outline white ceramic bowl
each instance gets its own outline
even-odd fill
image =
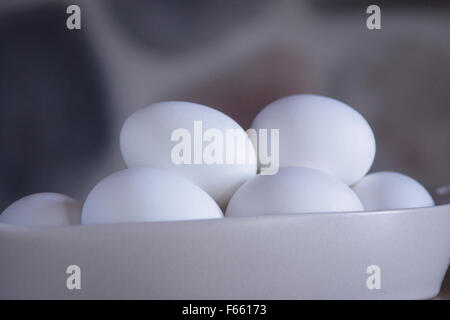
[[[165,222],[41,228],[34,228],[0,225],[0,299],[19,298],[95,299],[99,298],[140,299],[411,299],[430,298],[437,295],[450,260],[450,204],[435,207],[375,212],[309,214],[171,222]],[[75,264],[81,267],[81,290],[68,290],[66,286],[66,267]],[[366,268],[371,265],[378,265],[381,271],[381,289],[368,290]]]

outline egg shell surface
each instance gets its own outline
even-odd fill
[[[363,211],[361,202],[351,188],[343,182],[332,176],[323,172],[314,169],[303,167],[283,167],[274,175],[259,175],[251,179],[241,186],[233,196],[228,205],[225,216],[252,216],[301,213],[322,212]]]
[[[0,223],[25,226],[33,226],[46,227],[76,225],[81,224],[81,203],[71,197],[61,194],[47,192],[49,193],[38,193],[29,195],[16,201],[6,208],[0,216]]]
[[[300,166],[314,168],[330,174],[351,185],[361,179],[369,170],[374,160],[376,147],[374,135],[370,126],[360,113],[344,103],[334,99],[322,96],[305,94],[299,94],[280,99],[268,105],[257,115],[252,124],[253,129],[279,129],[279,162],[281,167],[292,166]]]
[[[125,122],[120,133],[120,145],[123,158],[128,167],[153,167],[166,169],[183,176],[197,184],[210,195],[220,206],[224,207],[238,187],[248,179],[256,175],[257,171],[256,154],[253,145],[246,132],[233,119],[221,112],[212,108],[191,102],[168,101],[153,104],[134,113]],[[221,142],[210,136],[203,141],[202,136],[209,128],[223,136],[222,144],[224,147],[219,149],[224,153],[217,158],[223,159],[222,163],[210,162],[206,161],[203,154],[196,157],[197,151],[203,152],[214,142]],[[175,146],[185,142],[190,144],[190,154],[186,157],[191,159],[191,163],[174,163],[172,156]],[[226,138],[227,130],[234,130],[238,133],[245,143],[232,148],[226,148]],[[190,135],[190,141],[175,134],[179,129],[186,130]],[[195,129],[194,122],[201,122],[201,130]],[[237,160],[233,163],[227,162],[226,156]],[[244,157],[244,161],[238,163],[238,157]]]
[[[116,223],[184,220],[222,218],[223,214],[216,202],[202,189],[190,181],[165,170],[153,168],[142,168],[125,169],[112,174],[98,183],[89,194],[84,204],[82,214],[82,224],[99,224]]]
[[[379,210],[400,209],[433,206],[434,202],[431,196],[424,186],[409,176],[397,172],[383,171],[369,174],[352,187],[360,199],[363,204],[365,210]]]

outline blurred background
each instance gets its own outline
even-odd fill
[[[450,182],[450,1],[404,1],[396,0],[372,2],[344,0],[149,0],[74,0],[69,2],[45,0],[0,0],[0,212],[14,200],[31,193],[49,191],[67,194],[82,201],[97,182],[108,174],[125,167],[119,148],[120,126],[131,113],[151,103],[163,100],[187,100],[212,106],[234,117],[246,130],[258,111],[273,100],[295,93],[314,93],[333,97],[346,102],[364,115],[374,130],[377,142],[377,153],[372,171],[393,170],[412,176],[430,188]],[[82,29],[70,31],[66,27],[66,9],[69,4],[80,5]],[[368,30],[366,9],[370,3],[381,6],[381,30]]]

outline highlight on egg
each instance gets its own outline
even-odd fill
[[[98,224],[161,221],[192,220],[222,218],[223,214],[216,202],[204,191],[197,185],[182,177],[162,169],[141,167],[127,169],[114,173],[98,183],[89,194],[83,206],[82,213],[82,224]]]
[[[352,187],[360,199],[363,205],[365,210],[378,210],[401,209],[433,206],[434,202],[432,197],[423,185],[414,179],[406,175],[396,172],[383,171],[369,174]]]
[[[46,192],[42,193],[31,194],[16,201],[4,210],[0,216],[0,223],[24,226],[53,227],[61,226],[78,225],[81,223],[81,203],[74,199],[66,195],[55,193]]]
[[[268,215],[325,212],[362,211],[363,207],[358,197],[349,186],[333,176],[315,169],[304,167],[282,167],[276,175],[259,175],[254,177],[248,181],[238,189],[231,199],[226,210],[225,216],[230,217],[257,216]]]
[[[257,171],[256,153],[252,143],[247,134],[238,123],[220,111],[196,103],[176,101],[168,101],[153,104],[134,113],[125,121],[120,134],[120,146],[123,158],[129,168],[136,167],[154,167],[169,170],[194,182],[209,194],[223,208],[238,187],[248,179],[256,175]],[[228,139],[231,132],[232,137]]]
[[[282,98],[271,103],[262,110],[255,118],[251,127],[257,130],[266,129],[279,129],[279,163],[281,167],[294,166],[308,167],[326,172],[351,185],[360,180],[369,170],[374,160],[376,147],[374,135],[370,126],[360,113],[344,103],[334,99],[322,96],[306,94],[300,94]]]

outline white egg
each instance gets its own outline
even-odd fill
[[[232,119],[223,113],[211,108],[198,104],[187,102],[170,101],[153,104],[132,114],[123,125],[120,136],[120,143],[122,155],[128,167],[154,167],[166,169],[181,175],[196,183],[223,207],[238,187],[249,178],[256,175],[257,169],[256,153],[246,132]],[[229,133],[238,135],[241,143],[236,142],[236,146],[227,147],[227,142],[235,138],[227,139]]]
[[[375,141],[373,133],[367,121],[356,111],[347,105],[334,99],[322,96],[301,94],[286,97],[269,104],[257,115],[251,127],[257,129],[279,129],[279,160],[280,166],[301,166],[313,168],[326,172],[340,179],[350,185],[361,179],[369,170],[373,162],[375,154]]]
[[[395,172],[377,172],[366,175],[363,179],[353,186],[353,189],[360,199],[363,205],[365,210],[378,210],[399,209],[433,206],[434,202],[431,196],[425,188],[418,182],[409,176]]]
[[[56,226],[79,225],[81,222],[81,204],[74,199],[68,196],[56,193],[36,193],[20,199],[16,201],[4,210],[0,217],[0,223],[27,226]]]
[[[231,199],[226,210],[226,216],[249,216],[322,212],[362,211],[363,209],[361,202],[349,186],[336,178],[319,170],[303,167],[283,167],[274,175],[259,175],[251,179],[241,186]]]
[[[117,172],[107,177],[97,184],[89,194],[84,204],[82,212],[82,224],[99,224],[156,221],[191,220],[200,219],[222,218],[223,214],[216,202],[202,189],[187,179],[161,169],[151,168],[132,168]]]

